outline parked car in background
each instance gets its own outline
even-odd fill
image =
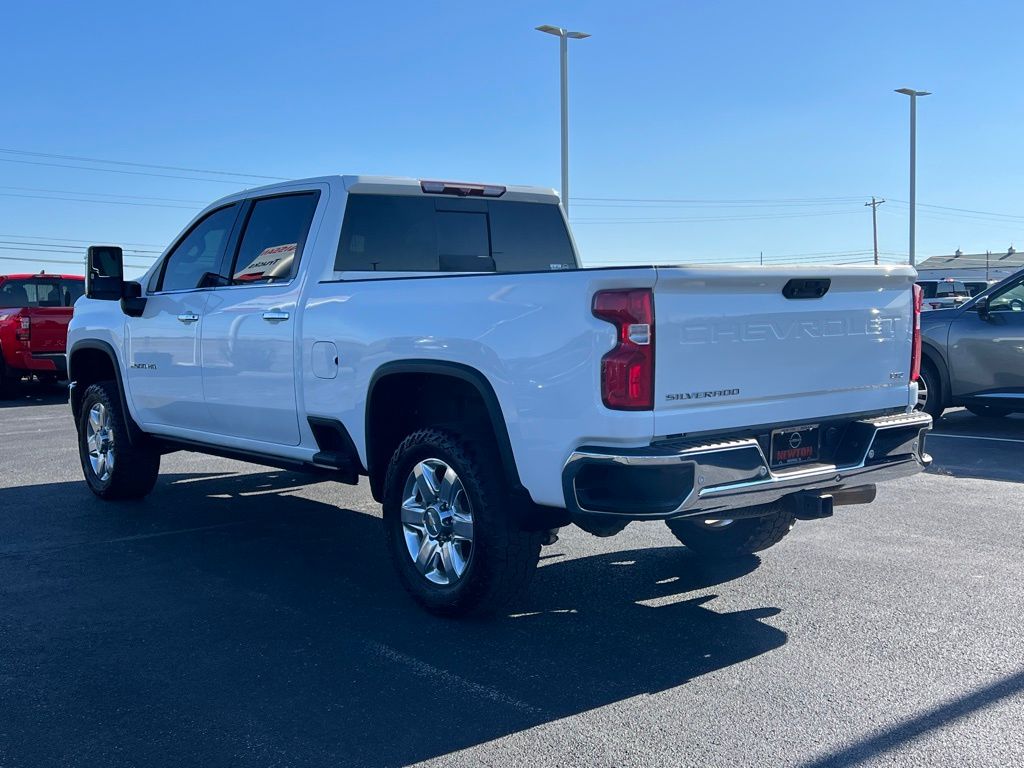
[[[963,280],[964,284],[970,293],[972,297],[977,296],[1000,282],[999,280]]]
[[[964,406],[979,416],[999,417],[1024,410],[1024,269],[959,308],[934,311],[922,314],[922,361],[919,384],[919,408],[937,419],[947,407]]]
[[[74,302],[84,294],[85,285],[83,276],[40,273],[35,275],[23,274],[0,276],[0,396],[8,394],[16,383],[26,376],[35,376],[44,381],[55,381],[66,376],[66,361],[65,356],[68,325],[72,316]]]
[[[963,281],[951,278],[934,280],[918,280],[917,284],[923,289],[923,310],[934,310],[959,307],[973,296]]]

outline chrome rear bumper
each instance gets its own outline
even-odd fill
[[[759,440],[753,437],[715,441],[669,443],[629,450],[583,446],[571,455],[563,468],[563,488],[570,515],[577,518],[629,519],[633,520],[696,517],[768,503],[801,491],[835,492],[916,474],[929,466],[931,458],[924,450],[924,438],[933,421],[927,414],[917,413],[852,421],[844,425],[842,435],[829,451],[830,461],[799,466],[792,469],[772,469]]]

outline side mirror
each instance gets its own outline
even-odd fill
[[[121,248],[116,246],[89,246],[87,254],[86,294],[88,298],[100,300],[120,300],[123,295],[123,252]]]
[[[975,311],[977,311],[979,317],[983,320],[987,320],[990,318],[989,303],[988,297],[982,297],[977,300],[974,306]]]

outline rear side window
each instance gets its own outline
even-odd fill
[[[927,299],[931,299],[936,297],[937,284],[933,282],[923,282],[918,284],[921,286],[923,294],[923,298]]]
[[[212,212],[194,226],[165,259],[158,290],[169,291],[196,289],[207,273],[216,273],[236,216],[237,206],[233,204]]]
[[[234,283],[277,282],[291,279],[295,274],[302,248],[307,236],[316,207],[319,194],[315,192],[278,196],[256,200],[251,208],[230,273]]]
[[[349,196],[335,266],[336,271],[374,271],[509,272],[572,269],[576,264],[567,230],[558,205],[498,200],[469,200],[412,196],[354,194]]]

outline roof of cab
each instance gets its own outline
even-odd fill
[[[409,177],[358,175],[334,175],[292,180],[243,190],[221,198],[211,205],[217,205],[258,195],[268,194],[306,185],[318,184],[341,185],[346,192],[386,194],[417,195],[441,197],[446,195],[424,192],[420,182],[436,179],[418,179]],[[501,199],[527,202],[550,203],[559,203],[559,196],[553,189],[535,186],[509,185],[496,185],[505,187],[505,193],[498,197],[489,197],[483,199]],[[465,182],[445,180],[449,183],[478,185],[480,182]]]
[[[84,276],[76,275],[40,272],[31,274],[27,273],[10,274],[4,275],[0,274],[0,282],[11,280],[38,279],[38,278],[51,279],[84,280]]]

